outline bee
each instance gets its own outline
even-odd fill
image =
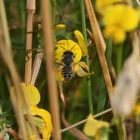
[[[83,77],[84,76],[88,76],[94,73],[89,73],[89,68],[84,61],[81,61],[82,57],[84,56],[88,56],[88,51],[86,43],[83,36],[81,32],[75,29],[74,34],[77,40],[77,42],[74,41],[70,39],[63,39],[56,42],[55,47],[54,53],[56,77],[57,82],[58,81],[67,82],[73,78],[76,75]]]
[[[71,80],[71,79],[73,76],[74,75],[73,71],[74,61],[73,63],[74,56],[73,52],[69,51],[65,51],[62,56],[62,66],[63,64],[62,68],[62,72],[61,70],[62,76],[63,76],[65,81],[67,81]]]
[[[58,41],[56,45],[55,54],[56,66],[57,80],[62,81],[63,81],[67,82],[73,78],[76,72],[76,66],[80,61],[82,56],[82,52],[80,47],[77,43],[72,40],[68,39],[69,40],[62,40]]]

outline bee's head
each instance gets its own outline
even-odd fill
[[[73,61],[74,54],[72,53],[74,52],[69,51],[65,51],[63,54],[62,58],[62,62],[66,65],[70,65]]]

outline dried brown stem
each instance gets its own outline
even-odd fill
[[[104,77],[108,93],[110,99],[111,101],[111,97],[113,90],[112,82],[110,76],[109,71],[106,60],[104,51],[106,47],[105,42],[101,33],[96,17],[94,13],[92,5],[90,0],[85,0],[85,4],[87,11],[91,26],[93,37],[93,41],[95,41],[96,46],[100,62],[102,69],[102,70]]]
[[[33,19],[35,11],[35,0],[27,0],[27,7],[26,5],[27,11],[27,26],[26,33],[27,31],[26,38],[26,51],[31,50],[32,50],[32,33],[28,33],[28,32],[32,32],[33,28]],[[30,83],[31,79],[32,69],[32,51],[27,55],[29,56],[25,58],[25,81],[26,83]]]
[[[50,5],[50,1],[48,0],[42,0],[41,2],[41,6],[42,18],[43,28],[45,44],[46,62],[46,71],[48,76],[48,80],[49,96],[50,105],[52,117],[53,125],[53,134],[54,140],[61,140],[61,134],[60,123],[59,108],[58,97],[57,86],[55,76],[54,63],[54,56],[53,51],[54,47],[52,40],[53,35],[52,34],[52,25]]]
[[[2,0],[0,0],[0,57],[3,61],[4,64],[7,69],[6,73],[5,71],[6,78],[10,92],[10,96],[13,106],[13,107],[15,111],[15,115],[19,126],[20,136],[22,139],[27,140],[26,123],[24,119],[23,113],[20,107],[20,103],[19,98],[21,99],[22,97],[23,101],[24,105],[25,105],[25,109],[29,112],[28,110],[28,106],[20,84],[20,80],[14,64],[12,57],[12,53],[10,48],[11,48],[10,40],[6,18],[4,5]],[[33,126],[33,122],[32,122],[30,114],[27,114],[29,118],[32,128],[33,128],[33,132],[36,132],[35,134],[37,135],[37,131],[35,131],[35,126]],[[14,85],[15,91],[16,92],[12,92],[11,87],[13,87]]]
[[[7,67],[10,74],[10,76],[14,85],[16,85],[16,87],[15,87],[17,90],[20,91],[20,87],[18,86],[19,80],[16,69],[15,68],[14,64],[12,60],[12,57],[10,47],[11,47],[9,34],[8,30],[8,26],[6,18],[5,9],[4,5],[3,0],[0,0],[0,56],[4,63],[6,67]],[[24,120],[20,109],[17,105],[19,103],[17,99],[19,97],[16,97],[20,94],[20,92],[18,92],[19,94],[16,96],[15,94],[11,94],[11,100],[13,104],[14,109],[16,114],[16,118],[19,125],[19,129],[20,129],[24,140],[25,138],[26,140],[26,132]],[[10,86],[9,88],[11,88]],[[10,85],[10,82],[9,83]]]

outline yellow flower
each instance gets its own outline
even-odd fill
[[[100,121],[93,118],[92,114],[89,114],[88,118],[87,119],[86,123],[83,130],[84,132],[87,136],[96,137],[97,136],[100,129],[103,128],[109,128],[109,123],[104,121]]]
[[[61,40],[56,43],[55,58],[57,63],[61,63],[62,57],[64,52],[67,51],[71,51],[74,55],[74,60],[73,58],[74,63],[78,63],[80,60],[82,56],[82,52],[80,47],[77,43],[72,40]]]
[[[75,36],[77,39],[78,43],[70,39],[66,40],[61,40],[57,41],[56,46],[55,52],[56,70],[56,77],[58,81],[67,81],[71,79],[75,74],[76,73],[80,76],[85,76],[90,75],[92,74],[88,72],[88,67],[85,63],[80,61],[83,55],[84,56],[88,56],[88,52],[86,43],[85,42],[84,38],[81,32],[77,30],[74,31]]]
[[[138,12],[133,8],[129,6],[125,5],[116,5],[114,6],[109,6],[103,14],[103,23],[105,26],[104,33],[105,37],[112,37],[115,43],[119,43],[125,40],[126,34],[126,32],[134,30],[138,25],[139,21],[139,19]]]
[[[42,119],[44,123],[40,125],[40,124],[36,126],[38,127],[41,134],[42,134],[42,138],[48,140],[49,140],[49,139],[51,135],[52,129],[51,116],[49,112],[43,109],[38,108],[37,106],[33,106],[30,111],[31,113],[31,115],[35,116],[39,116],[36,118],[41,118]]]
[[[106,25],[114,25],[118,26],[122,28],[126,31],[130,31],[137,27],[139,20],[137,11],[133,8],[129,6],[125,5],[115,5],[117,6],[113,6],[107,7],[109,8],[105,11],[107,12],[104,12],[103,17],[103,23]]]
[[[103,13],[106,9],[106,7],[107,9],[109,5],[110,6],[116,3],[119,3],[125,1],[123,0],[96,0],[96,8],[98,12]]]
[[[32,85],[23,83],[20,84],[23,90],[24,95],[29,106],[29,110],[32,117],[33,121],[35,125],[39,131],[40,134],[42,134],[42,139],[47,140],[49,140],[52,130],[52,126],[51,117],[50,113],[48,111],[37,107],[38,102],[39,104],[40,98],[40,94],[37,88]],[[32,130],[28,121],[29,120],[26,120],[27,124],[27,128],[28,136],[30,140],[35,140],[35,134],[33,134]],[[25,116],[26,116],[26,112],[27,113],[25,109],[24,103],[22,98],[22,96],[19,100],[22,111]],[[12,91],[13,92],[15,92],[15,88],[13,86]]]

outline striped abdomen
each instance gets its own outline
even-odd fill
[[[72,68],[69,66],[64,66],[62,69],[62,74],[65,80],[66,81],[70,80],[72,77]]]

